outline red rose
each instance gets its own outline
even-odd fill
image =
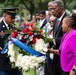
[[[14,30],[11,35],[11,37],[16,38],[18,34],[19,33],[15,30]]]
[[[37,35],[33,37],[32,43],[36,43],[36,39],[40,39],[41,37],[41,35]]]
[[[29,33],[27,32],[32,31],[28,28],[24,28],[26,29],[22,29],[21,32],[25,33]]]
[[[21,41],[25,43],[26,42],[26,38],[25,40],[24,35],[21,39]]]
[[[24,33],[25,31],[25,29],[21,29],[23,30],[19,31]]]
[[[32,31],[28,28],[25,28],[25,33],[29,33],[27,32]]]
[[[26,25],[28,26],[32,26],[34,23],[35,22],[30,22]]]
[[[35,43],[36,43],[36,37],[33,37],[33,40],[30,42]]]
[[[30,36],[34,35],[33,34],[33,33],[34,32],[30,31],[26,33]]]
[[[36,30],[36,27],[33,25],[32,24],[32,29],[35,30]]]
[[[39,30],[40,36],[42,34],[42,30]]]
[[[41,38],[41,35],[37,35],[36,38],[39,39]]]

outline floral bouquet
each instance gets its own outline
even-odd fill
[[[46,52],[48,51],[47,47],[49,40],[52,40],[46,37],[46,34],[47,36],[46,32],[43,32],[43,30],[39,28],[38,24],[39,26],[39,24],[31,22],[27,23],[27,24],[23,22],[21,26],[19,27],[21,28],[17,28],[19,29],[13,31],[10,36],[10,39],[8,43],[8,48],[7,52],[11,63],[12,65],[12,67],[16,67],[20,68],[25,71],[29,71],[31,69],[37,68],[41,65],[39,64],[43,64],[45,61],[46,60],[44,59],[49,60],[47,56],[46,57]]]

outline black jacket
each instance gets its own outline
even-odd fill
[[[62,30],[62,23],[63,19],[68,15],[65,13],[62,18],[60,23],[58,27],[57,27],[56,23],[57,25],[57,19],[56,19],[53,29],[53,35],[55,33],[54,37],[56,42],[56,46],[55,46],[57,50],[59,48],[60,42],[63,35],[64,34]]]
[[[47,23],[47,19],[45,19],[41,27],[42,29]]]
[[[2,54],[0,52],[0,70],[5,71],[7,71],[11,70],[11,66],[9,62],[10,62],[8,57],[7,54],[8,53]],[[0,47],[4,48],[2,47],[4,47],[4,42],[5,40],[8,36],[8,34],[4,35],[1,35],[0,33]],[[1,21],[0,26],[0,32],[4,31],[3,32],[6,30],[7,30],[7,28],[3,21]]]

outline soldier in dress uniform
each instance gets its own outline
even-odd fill
[[[8,34],[4,34],[5,32],[5,30],[9,30],[12,29],[12,23],[14,23],[15,19],[15,17],[17,13],[18,8],[3,8],[2,10],[4,11],[3,18],[3,19],[0,24],[0,51],[1,53],[1,49],[3,49],[4,45],[4,43],[5,39],[10,35]],[[2,54],[0,53],[0,75],[22,75],[21,70],[17,69],[18,68],[12,69],[12,67],[10,63],[9,64],[10,61],[7,55],[7,53]]]

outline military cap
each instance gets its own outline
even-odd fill
[[[11,18],[15,18],[16,14],[17,14],[18,8],[4,8],[1,10],[5,11],[3,12],[11,16]]]

